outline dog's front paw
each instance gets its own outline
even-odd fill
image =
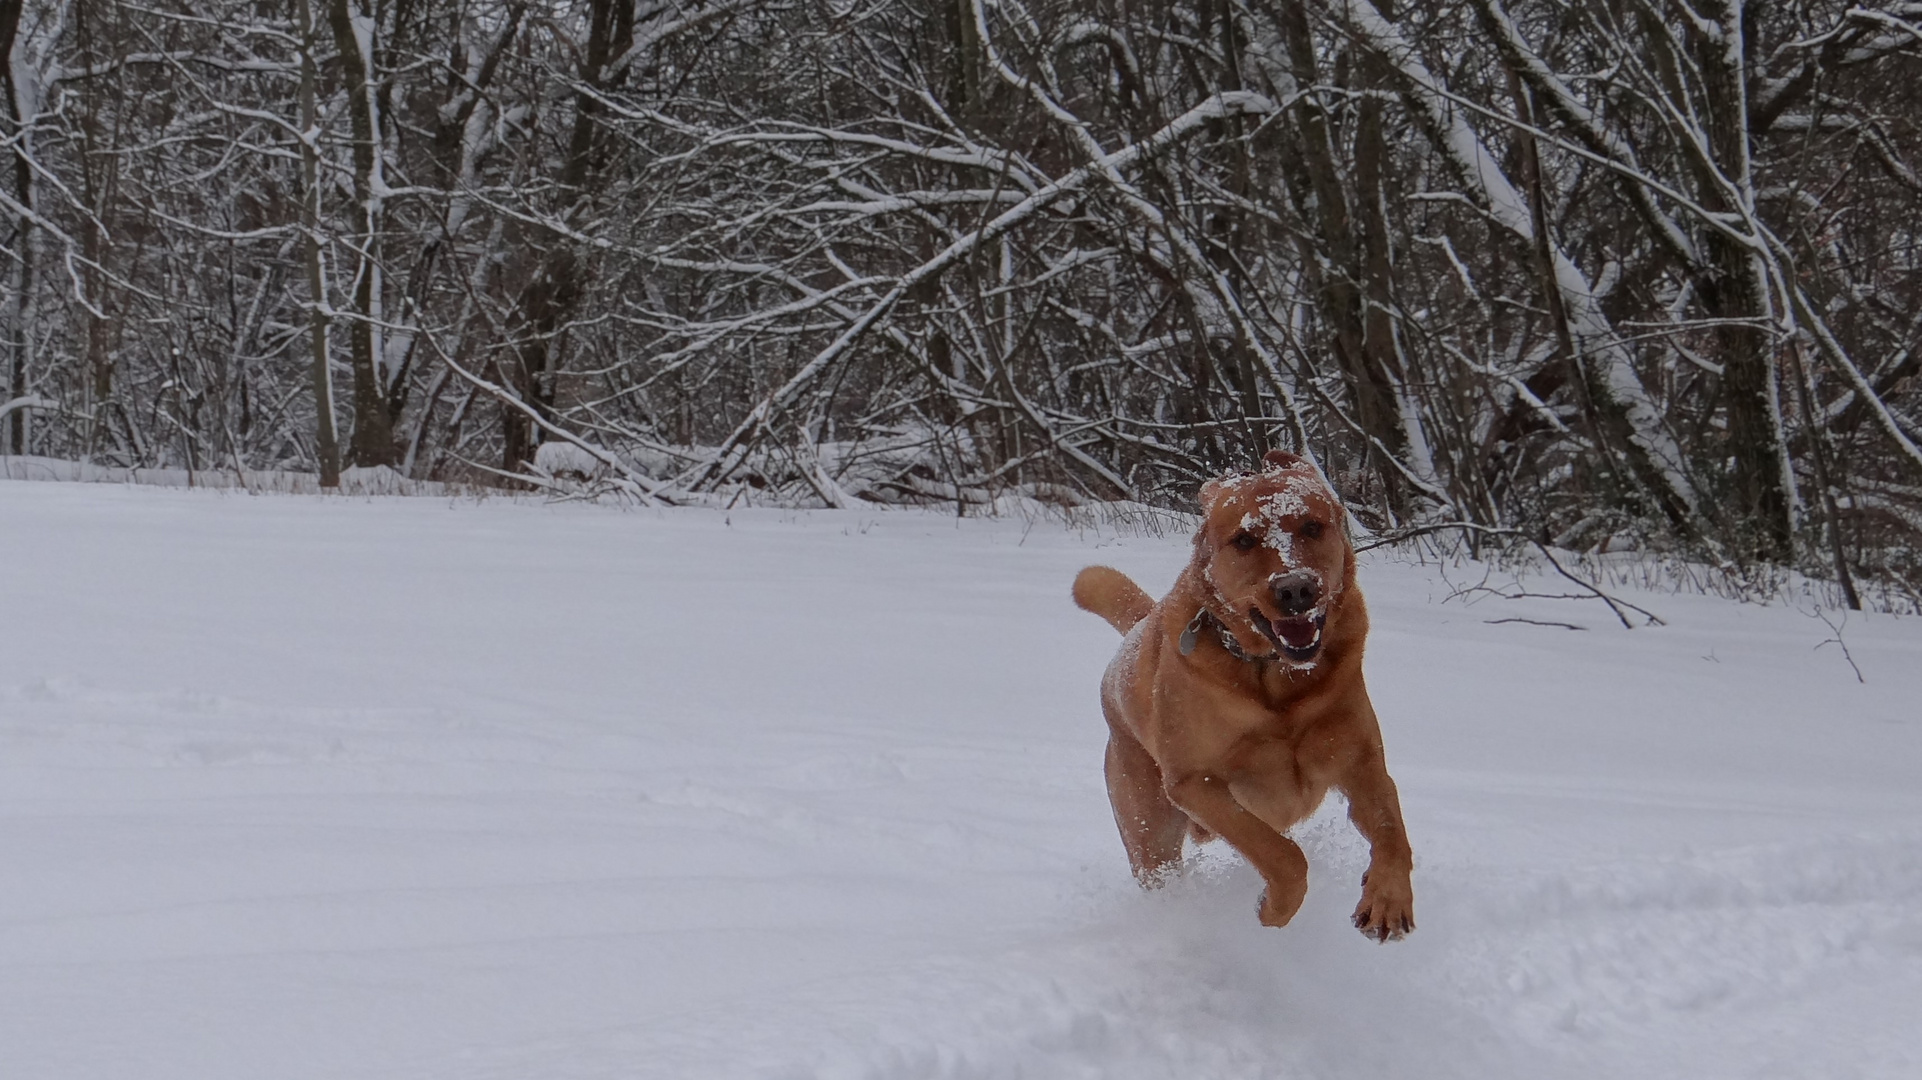
[[[1354,925],[1364,934],[1379,941],[1399,940],[1414,929],[1412,887],[1406,874],[1365,874],[1363,878],[1363,895],[1352,917]]]
[[[1297,883],[1287,883],[1279,891],[1274,883],[1269,883],[1262,893],[1258,906],[1258,918],[1262,925],[1279,928],[1287,925],[1300,908],[1305,897],[1306,883],[1305,879]]]

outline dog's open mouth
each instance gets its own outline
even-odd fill
[[[1306,615],[1268,620],[1259,610],[1251,611],[1252,620],[1275,644],[1281,653],[1290,659],[1300,662],[1312,660],[1321,648],[1326,615],[1325,611]]]

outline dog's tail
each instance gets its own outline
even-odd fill
[[[1077,606],[1102,617],[1124,635],[1152,610],[1154,603],[1147,593],[1121,572],[1106,566],[1091,566],[1082,570],[1074,581],[1072,593]]]

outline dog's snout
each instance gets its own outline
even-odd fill
[[[1321,596],[1321,576],[1311,569],[1298,569],[1287,573],[1274,575],[1269,583],[1275,602],[1285,615],[1294,616],[1308,612],[1316,606]]]

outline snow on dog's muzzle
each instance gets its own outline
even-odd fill
[[[1273,575],[1269,578],[1268,585],[1273,601],[1283,614],[1284,619],[1307,616],[1316,609],[1322,597],[1323,589],[1322,577],[1317,571],[1307,568],[1300,568]]]

